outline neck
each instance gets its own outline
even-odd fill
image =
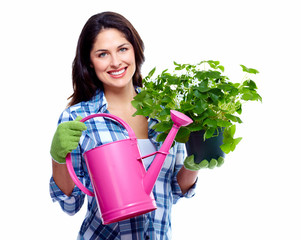
[[[129,86],[131,87],[127,87],[119,89],[105,89],[105,91],[104,91],[106,99],[108,103],[108,106],[110,110],[121,109],[132,107],[131,102],[136,94],[134,86]]]

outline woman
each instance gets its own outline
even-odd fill
[[[123,139],[128,137],[126,130],[117,123],[108,119],[94,119],[83,124],[78,119],[96,113],[110,113],[121,118],[131,126],[137,137],[142,154],[155,151],[160,148],[160,143],[156,142],[157,133],[150,128],[157,122],[153,119],[148,119],[142,116],[132,116],[136,109],[130,104],[137,92],[138,87],[142,87],[141,66],[144,61],[144,45],[139,35],[129,21],[119,14],[111,12],[104,12],[92,16],[85,25],[79,38],[76,54],[73,64],[73,85],[74,91],[68,108],[61,114],[58,127],[54,135],[50,151],[53,161],[53,175],[50,181],[50,191],[53,201],[58,201],[64,211],[71,215],[75,214],[83,204],[85,195],[75,186],[68,173],[65,162],[66,153],[71,152],[72,161],[76,174],[88,189],[92,190],[92,186],[82,154],[86,151],[100,145],[110,142]],[[167,157],[153,190],[158,209],[152,212],[120,222],[107,225],[102,224],[95,198],[88,196],[88,211],[79,233],[78,239],[171,239],[171,221],[170,216],[172,203],[176,203],[178,199],[184,196],[192,197],[197,176],[197,172],[187,170],[183,167],[184,151],[184,145],[176,143]],[[144,163],[146,169],[151,164],[152,158],[147,158]]]

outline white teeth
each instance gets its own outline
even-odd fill
[[[124,69],[121,70],[117,72],[110,72],[111,75],[117,75],[121,74],[126,70]]]

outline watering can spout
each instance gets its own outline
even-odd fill
[[[178,131],[181,126],[186,126],[192,123],[193,122],[189,117],[182,113],[174,110],[170,111],[172,122],[173,120],[173,125],[169,133],[158,152],[156,152],[156,156],[144,177],[143,182],[145,190],[147,194],[150,194],[156,181],[161,170],[163,164],[166,157],[169,153],[169,149],[170,149]]]

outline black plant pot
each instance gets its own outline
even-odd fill
[[[225,157],[225,153],[222,151],[220,147],[223,143],[223,131],[224,130],[220,129],[218,136],[207,139],[204,142],[204,135],[205,131],[203,130],[195,132],[191,132],[189,139],[186,143],[186,148],[187,152],[187,156],[194,155],[194,161],[195,163],[199,163],[204,160],[208,160],[209,162],[213,157],[213,159],[217,159],[220,157]],[[217,133],[216,131],[215,136]]]

